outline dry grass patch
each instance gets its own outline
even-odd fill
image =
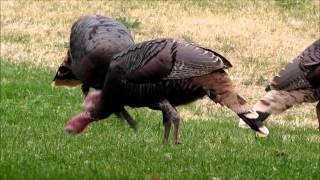
[[[87,14],[100,14],[114,17],[124,22],[130,27],[133,32],[136,42],[162,37],[178,38],[198,43],[213,48],[227,57],[234,66],[230,71],[230,76],[235,82],[240,92],[250,100],[255,100],[263,94],[263,87],[286,63],[292,59],[319,36],[319,1],[306,1],[297,4],[292,1],[216,1],[203,0],[199,1],[143,1],[136,0],[132,1],[19,1],[1,1],[1,57],[8,59],[13,62],[18,63],[25,61],[31,62],[37,65],[46,66],[55,69],[61,62],[66,52],[71,25],[79,16]],[[283,115],[272,118],[283,119],[291,113],[309,121],[315,119],[314,105],[306,105],[302,107],[294,108]],[[214,112],[221,112],[218,106],[209,105],[203,106],[203,101],[199,102],[204,118],[211,117],[210,111],[204,110],[208,107]],[[304,120],[298,121],[304,124]]]

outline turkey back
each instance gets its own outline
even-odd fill
[[[64,61],[60,66],[56,75],[53,81],[53,86],[74,86],[81,83],[93,88],[100,89],[102,88],[103,82],[109,66],[112,56],[135,43],[128,29],[124,25],[110,17],[108,17],[97,15],[87,15],[79,18],[72,26],[70,36],[70,47],[67,55]]]

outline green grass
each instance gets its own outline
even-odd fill
[[[139,123],[139,130],[135,133],[127,125],[113,116],[106,120],[94,123],[80,136],[69,136],[63,132],[65,122],[71,117],[82,110],[81,106],[82,100],[80,89],[51,88],[50,84],[55,72],[50,68],[57,68],[64,58],[69,39],[72,23],[81,15],[95,13],[116,18],[127,26],[133,33],[136,42],[162,37],[174,37],[208,46],[222,53],[231,60],[234,66],[230,72],[237,86],[245,84],[246,98],[258,98],[260,92],[252,85],[265,86],[275,74],[310,43],[319,37],[319,2],[312,0],[277,0],[271,1],[249,0],[203,0],[163,1],[133,0],[129,1],[72,1],[68,6],[58,1],[35,1],[19,2],[5,1],[1,2],[1,80],[0,123],[1,133],[0,180],[15,179],[151,179],[150,173],[160,179],[320,179],[320,142],[318,129],[304,127],[305,121],[315,118],[314,105],[302,104],[303,108],[297,108],[276,117],[286,123],[285,127],[276,125],[272,120],[268,125],[271,132],[270,137],[263,139],[256,138],[251,130],[237,128],[238,119],[225,108],[215,107],[216,111],[209,111],[208,104],[195,103],[179,108],[182,115],[181,134],[182,145],[175,146],[171,144],[165,145],[161,143],[163,129],[159,112],[146,109],[127,109]],[[296,120],[302,122],[298,127],[287,125]],[[187,110],[189,114],[183,116],[182,110]]]
[[[187,42],[192,42],[193,40],[192,41],[192,36],[191,36],[187,34],[182,34],[179,36],[179,40],[180,39]]]
[[[229,53],[227,52],[234,51],[236,49],[235,46],[236,45],[232,43],[227,37],[221,36],[216,36],[215,39],[218,40],[216,41],[220,43],[220,47],[221,51],[225,52],[223,53]]]
[[[317,11],[318,13],[320,9],[319,4],[319,2],[317,2],[318,4],[317,5],[315,0],[275,0],[275,4],[278,8],[278,11],[283,15],[285,19],[287,19],[291,17],[294,17],[302,20],[306,19],[313,20],[319,19],[319,16],[316,15]]]
[[[139,19],[130,20],[129,18],[125,17],[117,17],[116,20],[120,22],[126,26],[127,28],[132,30],[135,29],[139,28],[139,26],[141,22],[140,23]]]
[[[114,117],[92,124],[82,135],[72,136],[63,133],[64,124],[69,118],[81,110],[82,97],[79,89],[71,90],[60,88],[52,88],[50,84],[54,74],[52,70],[27,64],[11,64],[5,59],[1,58],[1,101],[0,105],[1,123],[1,152],[0,179],[96,179],[150,179],[152,173],[159,179],[211,179],[215,177],[223,179],[319,179],[320,160],[319,134],[318,130],[311,128],[281,128],[270,124],[271,136],[265,139],[255,138],[252,131],[247,129],[237,129],[237,117],[225,117],[222,113],[214,114],[216,118],[208,121],[182,121],[181,130],[182,145],[161,144],[162,132],[161,113],[145,109],[128,109],[139,123],[139,130],[135,133],[124,123]]]
[[[309,7],[312,2],[312,0],[275,0],[275,4],[280,7],[283,8],[287,9],[291,9],[303,6],[307,7],[308,5]]]
[[[1,37],[1,41],[13,43],[19,43],[26,44],[30,43],[30,35],[22,34],[15,33],[11,33],[3,37]]]

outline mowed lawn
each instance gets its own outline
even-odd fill
[[[250,129],[238,129],[238,118],[227,109],[211,102],[206,98],[185,106],[178,107],[181,117],[181,145],[162,144],[162,133],[163,129],[161,113],[144,108],[135,109],[127,108],[140,126],[136,133],[124,122],[112,116],[105,120],[91,124],[82,135],[70,136],[63,131],[64,125],[70,117],[82,111],[82,97],[80,89],[52,88],[50,84],[58,67],[67,51],[71,25],[79,16],[94,13],[114,17],[130,28],[136,42],[163,37],[168,37],[192,41],[212,48],[226,56],[232,62],[233,66],[229,73],[239,92],[253,104],[264,92],[264,88],[270,79],[286,64],[306,47],[319,37],[320,2],[316,0],[278,0],[272,1],[236,0],[206,0],[157,1],[135,0],[131,1],[83,1],[1,1],[1,45],[0,118],[1,142],[0,180],[31,179],[153,179],[320,179],[320,133],[315,113],[315,104],[306,104],[295,107],[281,115],[272,116],[268,123],[270,137],[258,139]]]
[[[220,112],[207,121],[183,119],[181,127],[182,145],[162,144],[162,120],[159,112],[142,109],[128,109],[139,123],[139,129],[136,133],[125,123],[114,117],[92,124],[82,135],[72,136],[66,134],[63,130],[65,122],[73,115],[81,110],[82,97],[79,90],[54,89],[48,84],[55,72],[49,69],[34,67],[29,64],[14,65],[1,58],[2,65],[1,73],[1,150],[0,179],[149,179],[155,177],[162,179],[210,179],[214,177],[224,179],[268,179],[272,178],[281,179],[319,179],[319,150],[319,130],[312,128],[286,128],[269,125],[272,132],[268,138],[256,138],[250,129],[239,129],[235,117],[227,118]]]

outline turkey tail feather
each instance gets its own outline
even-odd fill
[[[54,78],[51,85],[55,87],[57,86],[61,86],[70,87],[70,88],[75,87],[81,84],[82,84],[76,77],[72,72],[71,65],[71,54],[69,49],[67,55],[65,58],[62,64],[60,65]]]

